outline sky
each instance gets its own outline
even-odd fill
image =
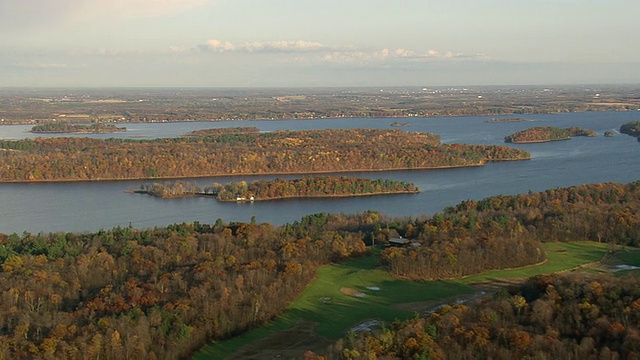
[[[0,0],[0,87],[299,87],[513,85],[600,84],[640,84],[640,26],[638,20],[640,1],[632,0],[266,0]]]

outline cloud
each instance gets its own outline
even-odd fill
[[[320,43],[308,41],[299,40],[297,41],[284,41],[262,42],[256,42],[244,44],[243,49],[249,52],[257,52],[270,53],[279,52],[288,53],[311,52],[317,52],[326,49],[326,47]]]
[[[206,50],[214,52],[228,52],[236,50],[236,46],[233,44],[227,41],[224,42],[216,39],[208,40],[205,44],[198,47],[202,50]]]
[[[325,53],[322,57],[322,60],[329,63],[362,64],[402,62],[425,62],[466,59],[471,60],[477,60],[486,59],[486,55],[480,54],[467,55],[460,53],[454,53],[450,51],[443,52],[432,49],[422,52],[415,50],[400,48],[394,49],[384,48],[377,50],[336,50]]]
[[[202,51],[219,52],[261,53],[296,53],[317,52],[327,49],[322,43],[301,40],[291,41],[250,42],[236,45],[228,41],[223,41],[216,39],[212,39],[203,44],[199,45],[198,49]]]

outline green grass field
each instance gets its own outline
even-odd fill
[[[526,278],[542,274],[548,274],[555,273],[575,268],[583,265],[601,260],[606,253],[606,244],[591,242],[582,242],[578,243],[547,243],[542,245],[547,255],[547,261],[541,264],[529,266],[513,269],[488,271],[481,274],[468,277],[459,281],[466,284],[475,282],[500,279]]]
[[[394,304],[435,300],[475,292],[468,284],[481,281],[500,279],[525,278],[541,274],[548,274],[571,269],[601,260],[606,252],[606,244],[586,243],[556,243],[544,245],[548,260],[542,264],[515,269],[491,271],[478,275],[459,280],[443,281],[417,282],[406,281],[392,278],[387,271],[376,266],[378,259],[377,254],[364,258],[354,259],[344,264],[323,266],[318,271],[317,279],[311,283],[298,299],[294,301],[284,314],[268,325],[229,340],[207,346],[194,356],[194,359],[224,359],[242,346],[265,337],[274,332],[292,327],[302,319],[318,323],[316,334],[331,338],[339,338],[345,336],[349,328],[363,321],[374,318],[385,321],[402,320],[416,316],[411,312],[393,307]],[[348,289],[365,294],[361,297],[346,295],[344,289]],[[640,262],[640,252],[629,254],[631,260]],[[372,290],[375,286],[380,290]]]

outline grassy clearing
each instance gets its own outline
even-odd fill
[[[560,272],[583,266],[583,265],[600,261],[606,253],[606,244],[591,242],[582,242],[578,243],[550,243],[542,244],[547,255],[547,261],[540,264],[520,268],[488,271],[478,275],[468,277],[459,281],[466,284],[477,282],[503,279],[526,278],[542,274],[548,274]]]
[[[492,271],[459,280],[423,282],[412,282],[392,278],[386,270],[377,267],[378,254],[363,258],[354,259],[344,264],[323,266],[319,269],[317,278],[285,312],[270,324],[229,340],[207,346],[194,356],[194,359],[226,359],[239,348],[279,331],[290,328],[302,320],[318,323],[315,333],[328,338],[339,338],[344,336],[349,328],[361,322],[373,318],[389,322],[397,319],[402,320],[416,316],[413,312],[394,307],[395,304],[436,300],[475,292],[468,284],[476,282],[504,279],[525,278],[537,275],[564,271],[601,260],[606,252],[606,245],[597,243],[555,243],[544,245],[548,260],[542,264],[516,269]],[[640,252],[629,254],[631,259],[640,263]],[[345,288],[364,295],[360,297],[345,294]],[[375,286],[380,290],[372,290]]]

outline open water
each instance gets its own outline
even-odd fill
[[[602,136],[607,129],[616,131],[626,122],[640,120],[640,111],[550,114],[521,116],[527,122],[487,123],[488,117],[447,117],[398,119],[380,118],[324,119],[285,121],[249,121],[124,124],[129,130],[123,133],[91,136],[143,139],[178,136],[196,129],[239,126],[257,126],[261,131],[338,128],[389,128],[393,121],[409,122],[408,126],[396,128],[406,131],[432,132],[441,136],[443,143],[504,144],[503,137],[533,126],[581,127],[596,130],[598,137],[579,137],[566,141],[533,144],[511,145],[528,151],[533,155],[530,161],[490,163],[482,167],[450,169],[354,173],[350,175],[374,178],[387,178],[413,182],[423,191],[418,194],[326,199],[295,199],[249,203],[221,203],[209,198],[160,199],[149,196],[124,193],[129,189],[134,189],[149,181],[78,182],[66,183],[0,183],[0,233],[92,231],[130,225],[136,228],[162,227],[173,223],[198,221],[209,224],[219,218],[225,221],[250,221],[254,215],[258,222],[281,224],[298,220],[305,215],[321,212],[356,213],[372,209],[393,216],[414,216],[429,215],[464,200],[479,199],[499,194],[514,194],[598,182],[628,182],[640,180],[640,144],[635,138],[622,134],[612,137]],[[0,126],[0,139],[34,138],[40,135],[28,133],[30,126]],[[193,179],[203,186],[215,182],[276,178],[275,175]]]

